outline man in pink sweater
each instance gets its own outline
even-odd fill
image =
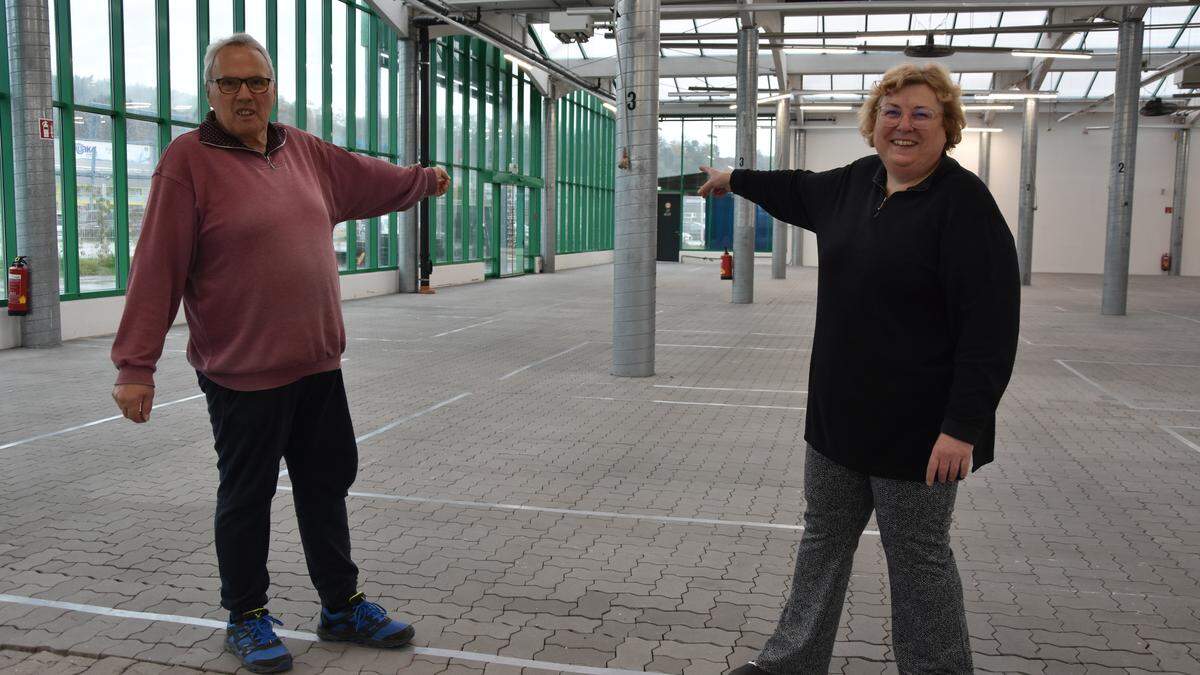
[[[268,122],[276,97],[273,66],[265,49],[249,35],[239,34],[211,45],[205,58],[205,77],[211,112],[199,128],[172,141],[156,169],[130,277],[124,313],[111,355],[119,372],[112,396],[126,418],[138,423],[148,422],[154,398],[154,371],[182,299],[191,333],[186,355],[206,396],[215,440],[219,478],[215,519],[215,539],[221,582],[221,605],[230,612],[225,646],[255,673],[289,670],[292,656],[275,635],[267,606],[270,510],[282,458],[286,459],[307,566],[322,603],[318,636],[382,647],[401,647],[413,639],[413,627],[395,620],[357,591],[357,568],[351,559],[345,498],[357,470],[357,449],[340,366],[345,339],[332,230],[335,223],[407,209],[427,196],[446,194],[450,178],[441,168],[401,167],[350,153],[295,128]]]

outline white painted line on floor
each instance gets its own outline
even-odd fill
[[[1166,412],[1200,413],[1200,409],[1191,409],[1156,407],[1139,406],[1118,395],[1089,378],[1067,364],[1067,360],[1059,359],[1054,359],[1054,361],[1071,372],[1084,381],[1117,401],[1131,410]],[[1173,364],[1143,364],[1114,362],[1092,361],[1070,360],[1069,362],[1080,363],[1119,365],[1169,366]],[[1200,368],[1200,366],[1179,365],[1173,367]]]
[[[802,407],[759,405],[698,402],[658,400],[629,399],[610,397],[578,396],[574,396],[571,398],[580,399],[627,402],[649,402],[661,404],[676,405],[705,406],[743,408],[787,410],[803,411],[807,408]]]
[[[0,445],[0,450],[6,449],[28,443],[65,434],[97,425],[114,420],[123,419],[123,415],[117,415],[97,420],[76,426]],[[157,403],[152,406],[152,412],[169,406],[203,397],[204,393],[160,404]]]
[[[1200,452],[1200,446],[1175,431],[1177,429],[1195,430],[1195,427],[1175,427],[1163,425],[1159,427],[1188,447],[1197,452]]]
[[[698,334],[744,335],[748,334],[736,331],[701,330],[673,329],[657,329],[657,332],[672,332]],[[767,337],[800,337],[811,336],[811,333],[795,333],[793,334],[752,332],[747,335]]]
[[[499,378],[499,381],[505,380],[524,371],[547,362],[554,359],[586,346],[589,342],[584,342],[580,344],[553,355],[535,362],[513,371]]]
[[[466,392],[435,404],[427,408],[407,416],[403,417],[375,430],[359,436],[355,440],[359,443],[390,430],[404,423],[434,411],[459,400],[471,395],[471,392]]]
[[[805,348],[788,348],[766,347],[724,346],[685,344],[656,343],[656,346],[661,347],[689,348],[712,349],[740,350],[771,351],[807,352],[812,350]]]
[[[1200,364],[1181,364],[1161,363],[1139,362],[1104,361],[1092,360],[1070,359],[1065,360],[1072,363],[1086,363],[1091,364],[1114,365],[1137,366],[1161,367],[1180,368],[1200,368]]]
[[[743,392],[768,393],[803,394],[807,394],[807,390],[790,390],[756,389],[728,388],[718,387],[707,387],[655,384],[654,387],[659,388],[697,390]]]
[[[432,336],[434,338],[441,337],[492,323],[501,320],[497,318],[473,324],[459,328],[443,332]]]
[[[1061,312],[1067,313],[1069,311],[1068,310],[1060,306],[1055,305],[1057,306],[1054,306],[1055,309]]]
[[[163,622],[222,630],[227,626],[224,621],[186,616],[124,610],[93,605],[41,599],[23,596],[0,594],[0,602],[30,606],[51,608],[118,618]],[[484,663],[588,675],[644,675],[641,671],[637,671],[567,664],[479,653],[428,647],[411,647],[414,654],[425,656],[480,663]],[[321,642],[316,634],[304,631],[277,629],[276,633],[282,637],[311,642]]]
[[[380,338],[360,337],[356,337],[351,339],[354,341],[369,342],[400,343],[416,342],[422,339],[421,338],[399,339]]]
[[[1164,315],[1173,317],[1181,319],[1195,323],[1200,323],[1200,319],[1190,317],[1154,309],[1151,309],[1151,311]]]
[[[362,498],[411,503],[429,503],[470,508],[538,512],[580,517],[590,517],[627,520],[642,520],[678,524],[688,524],[759,528],[792,531],[804,531],[804,526],[755,521],[737,521],[717,519],[599,511],[533,506],[518,504],[497,503],[392,495],[380,493],[350,491],[347,496]],[[864,534],[878,536],[879,532],[875,530],[864,530]],[[279,490],[291,490],[290,486],[280,486]]]

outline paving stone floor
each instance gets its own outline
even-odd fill
[[[298,673],[720,672],[753,656],[771,631],[788,585],[802,511],[803,411],[817,272],[790,267],[788,281],[770,281],[769,265],[758,264],[754,305],[733,305],[713,262],[659,266],[657,375],[643,380],[610,377],[611,266],[443,289],[433,296],[393,295],[347,303],[346,377],[360,442],[361,468],[349,505],[363,591],[418,625],[417,649],[389,652],[311,642],[317,598],[309,586],[285,476],[275,502],[271,610],[285,622]],[[953,530],[979,671],[1038,673],[1200,673],[1200,278],[1132,278],[1127,317],[1101,317],[1097,276],[1037,275],[1024,297],[1019,361],[999,414],[997,461],[963,483]],[[112,419],[110,337],[75,340],[57,349],[0,351],[0,672],[232,672],[238,665],[222,648],[211,524],[216,471],[205,407],[182,353],[186,332],[175,328],[166,343],[153,419],[144,427]],[[868,533],[861,542],[833,661],[836,673],[893,672],[886,570],[878,538]]]

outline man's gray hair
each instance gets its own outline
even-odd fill
[[[271,58],[265,47],[252,36],[243,32],[235,34],[212,43],[207,48],[204,59],[204,78],[206,83],[212,79],[212,69],[217,54],[226,47],[235,45],[253,49],[259,52],[267,63],[270,73],[270,79],[275,80],[275,72]]]

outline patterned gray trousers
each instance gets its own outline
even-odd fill
[[[858,541],[874,509],[886,557],[891,590],[893,650],[901,673],[973,673],[961,582],[948,540],[957,484],[944,482],[930,487],[921,482],[878,478],[855,472],[822,456],[809,446],[806,456],[804,491],[807,503],[804,533],[799,547],[791,593],[777,626],[755,663],[761,668],[777,675],[827,674]]]

